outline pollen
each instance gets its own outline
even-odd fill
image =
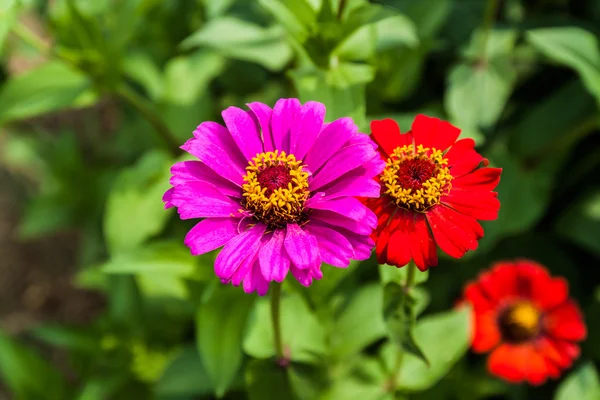
[[[243,195],[243,206],[252,213],[254,217],[271,227],[282,227],[289,223],[297,223],[306,218],[304,206],[309,194],[308,185],[308,173],[303,170],[302,161],[296,160],[294,155],[277,151],[260,153],[250,161],[243,179],[245,183],[242,185]]]
[[[522,301],[514,304],[506,308],[499,316],[499,324],[500,330],[505,340],[511,342],[521,342],[529,340],[536,336],[539,331],[541,315],[537,308],[533,306],[530,302]]]
[[[396,148],[386,162],[386,167],[381,176],[380,180],[385,193],[392,198],[399,207],[416,212],[425,212],[434,205],[439,204],[442,196],[446,195],[450,192],[452,176],[449,171],[447,159],[443,157],[442,151],[432,148],[426,148],[421,145],[415,146],[411,144]]]

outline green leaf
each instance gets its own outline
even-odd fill
[[[95,352],[98,348],[97,336],[80,328],[74,328],[57,325],[44,325],[37,328],[32,332],[34,336],[43,341],[54,346],[58,347],[82,352],[91,353]]]
[[[395,4],[401,12],[413,21],[419,37],[423,39],[433,38],[441,28],[449,15],[453,5],[450,0],[436,0],[435,7],[431,7],[430,3],[421,1],[405,0],[396,0]]]
[[[14,78],[7,81],[0,89],[0,124],[8,122],[32,117],[38,115],[74,106],[77,98],[91,85],[86,77],[59,61],[51,61]]]
[[[68,388],[64,379],[50,364],[35,352],[19,343],[0,331],[0,374],[3,382],[18,399],[42,399],[57,400],[69,398],[68,392]]]
[[[375,23],[392,17],[396,17],[400,14],[395,9],[375,4],[367,4],[353,8],[348,14],[343,26],[343,32],[340,39],[343,40],[351,35],[363,26]]]
[[[222,17],[210,21],[199,30],[188,37],[181,44],[184,49],[200,46],[210,47],[224,56],[257,63],[272,71],[279,71],[291,60],[292,51],[288,44],[283,39],[283,33],[278,26],[267,28],[232,17]]]
[[[406,284],[408,269],[408,265],[400,268],[385,264],[379,265],[379,266],[380,279],[383,284],[385,284],[389,282],[393,282],[402,285]],[[415,279],[414,284],[417,285],[426,282],[429,276],[429,270],[421,271],[417,270],[415,273]]]
[[[552,28],[546,28],[530,30],[526,33],[526,38],[535,48],[546,56],[554,61],[574,69],[579,73],[587,88],[596,98],[600,106],[600,51],[597,37],[592,33],[579,27],[554,27]]]
[[[389,373],[385,369],[380,361],[369,357],[358,355],[352,368],[346,373],[336,376],[331,385],[320,400],[336,400],[340,399],[349,400],[386,400],[403,399],[395,397],[391,390],[387,388],[385,382],[388,378]]]
[[[126,76],[142,86],[146,91],[151,99],[156,100],[162,95],[164,83],[162,74],[158,66],[151,58],[148,54],[141,52],[127,54],[127,55],[123,61],[123,69]]]
[[[115,376],[107,377],[101,376],[103,377],[94,377],[90,379],[88,378],[79,392],[75,400],[94,400],[110,398],[114,392],[118,390],[125,380],[125,377],[121,376]]]
[[[594,367],[593,364],[588,362],[569,375],[558,388],[555,395],[554,400],[571,400],[575,399],[580,400],[595,400],[600,398],[600,379],[598,373]]]
[[[260,5],[273,15],[274,18],[279,21],[284,28],[299,42],[303,42],[316,27],[317,12],[307,0],[259,0]]]
[[[174,358],[164,372],[161,378],[155,385],[155,392],[161,396],[197,396],[208,395],[214,391],[210,378],[203,365],[197,350],[192,347],[186,347]]]
[[[383,311],[384,318],[392,341],[404,351],[417,357],[429,365],[427,358],[414,339],[414,330],[416,319],[416,300],[411,294],[404,291],[403,287],[396,283],[391,282],[386,284],[384,288]]]
[[[600,232],[600,189],[591,189],[586,191],[583,197],[579,200],[564,214],[560,218],[557,222],[556,229],[558,233],[577,244],[600,256],[600,243],[597,239]]]
[[[155,273],[169,274],[175,276],[192,276],[195,270],[195,259],[190,254],[188,248],[179,242],[165,241],[152,243],[140,248],[135,249],[130,252],[120,253],[113,257],[101,269],[106,273],[116,274]]]
[[[451,71],[448,80],[448,86],[444,102],[446,110],[453,120],[457,121],[459,126],[487,128],[495,124],[503,111],[516,82],[516,72],[508,57],[498,57],[485,63],[456,65]]]
[[[288,369],[277,365],[274,360],[268,359],[264,360],[252,360],[249,364],[246,370],[246,381],[247,389],[250,400],[276,400],[280,399],[293,400],[301,400],[294,391],[288,375]]]
[[[17,20],[19,9],[19,0],[0,0],[0,55],[2,50],[4,42],[13,25]]]
[[[316,363],[320,361],[325,352],[325,331],[318,320],[298,294],[283,296],[280,306],[282,337],[284,348],[287,354],[289,353],[291,360],[299,362]],[[261,299],[257,302],[254,312],[254,317],[244,341],[243,347],[245,352],[253,357],[266,359],[275,355],[274,348],[272,321],[268,299]]]
[[[411,354],[405,354],[398,380],[399,384],[398,389],[402,390],[421,391],[431,387],[439,381],[466,352],[469,346],[470,336],[471,309],[466,308],[425,317],[418,321],[415,330],[415,336],[416,342],[430,362],[428,367],[423,361]],[[387,365],[391,368],[395,358],[395,347],[390,345],[383,349]]]
[[[219,285],[215,289],[210,298],[199,306],[196,316],[196,333],[198,350],[208,375],[213,383],[215,394],[221,398],[226,392],[237,373],[242,361],[242,341],[249,314],[252,308],[254,297],[249,297],[239,288],[229,286]]]
[[[383,317],[383,294],[381,286],[377,284],[371,284],[361,288],[350,300],[340,314],[333,322],[330,341],[331,353],[340,359],[351,356],[361,351],[363,348],[386,335],[386,327]]]
[[[104,232],[109,250],[113,256],[121,252],[125,253],[137,247],[151,236],[160,232],[169,217],[170,213],[164,210],[162,199],[163,194],[169,187],[169,168],[172,162],[168,155],[157,151],[153,151],[144,155],[135,165],[124,170],[119,177],[108,198],[104,218]]]
[[[354,122],[358,125],[360,129],[366,128],[366,123],[365,84],[360,84],[348,85],[344,87],[333,86],[333,82],[339,84],[349,78],[344,77],[348,69],[341,68],[341,70],[327,71],[310,69],[296,70],[291,71],[290,74],[301,101],[304,102],[311,100],[322,102],[326,105],[327,109],[326,120],[330,121],[347,116],[353,118]],[[362,69],[363,75],[358,77],[360,82],[371,78],[370,69]]]
[[[164,87],[164,92],[161,99],[166,102],[181,105],[192,105],[197,100],[206,92],[211,81],[220,74],[221,74],[225,66],[225,61],[223,57],[212,51],[204,50],[200,50],[188,56],[182,56],[171,59],[165,68]]]
[[[237,1],[235,0],[199,0],[203,3],[208,20],[209,19],[213,19],[218,17],[226,13],[229,8]]]

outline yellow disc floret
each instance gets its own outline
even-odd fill
[[[510,342],[520,342],[528,340],[536,336],[539,330],[540,325],[541,315],[538,309],[533,304],[528,301],[518,301],[504,310],[501,314],[499,320],[499,327],[504,339]]]
[[[443,157],[442,151],[432,148],[426,148],[421,145],[415,146],[411,144],[396,148],[386,163],[386,167],[380,178],[384,193],[390,196],[398,206],[411,211],[422,212],[439,203],[442,196],[448,194],[451,188],[452,176],[449,171],[447,159]]]
[[[260,153],[250,161],[243,179],[245,183],[242,185],[243,193],[243,204],[246,209],[253,213],[254,217],[272,227],[282,226],[288,223],[298,223],[305,217],[304,206],[309,194],[308,187],[308,173],[302,170],[302,161],[296,160],[294,155],[276,151]]]

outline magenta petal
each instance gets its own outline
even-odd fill
[[[351,118],[342,118],[332,122],[322,129],[315,142],[306,155],[304,159],[305,165],[314,173],[334,155],[347,141],[353,135],[359,130]]]
[[[290,270],[293,276],[296,278],[299,283],[306,287],[310,286],[312,284],[313,278],[310,270],[308,269],[300,269],[292,265]]]
[[[300,113],[301,107],[300,100],[292,98],[293,99],[281,99],[277,101],[273,109],[271,120],[271,131],[273,138],[274,147],[280,151],[284,151],[289,154],[290,152],[290,140],[292,125],[296,114]]]
[[[320,260],[317,241],[315,237],[301,229],[297,224],[288,224],[284,243],[286,251],[294,265],[300,269],[311,269],[320,264]]]
[[[195,137],[187,141],[181,148],[191,154],[195,156],[203,162],[215,172],[239,186],[243,183],[242,177],[245,173],[247,160],[240,151],[227,129],[219,124],[212,122],[202,122],[193,133]]]
[[[173,187],[190,181],[202,181],[207,182],[215,186],[225,195],[240,198],[242,197],[240,187],[219,175],[201,161],[185,161],[174,164],[171,168],[172,177],[170,178],[170,182]]]
[[[349,197],[328,200],[323,197],[322,193],[318,193],[306,202],[306,207],[321,210],[327,210],[335,212],[353,220],[361,222],[370,226],[377,226],[377,217],[372,211],[355,198]]]
[[[233,139],[247,160],[254,158],[258,154],[263,152],[263,147],[258,127],[255,121],[249,112],[236,107],[230,107],[222,112],[223,119]]]
[[[345,268],[349,265],[350,259],[355,255],[351,243],[342,234],[335,230],[324,226],[320,226],[315,223],[309,223],[306,228],[308,232],[314,236],[317,240],[322,261],[333,266]]]
[[[270,126],[271,124],[271,119],[273,110],[268,106],[262,103],[258,102],[248,103],[247,105],[254,114],[259,124],[261,130],[260,135],[263,142],[263,147],[265,152],[273,151],[276,149],[274,144]]]
[[[225,283],[229,282],[244,260],[255,255],[258,250],[261,243],[261,238],[266,229],[266,225],[260,223],[236,236],[227,243],[216,258],[214,267],[216,275]]]
[[[171,203],[178,207],[178,211],[182,219],[213,217],[228,217],[238,215],[241,207],[239,203],[233,201],[222,193],[219,189],[209,183],[197,181],[192,181],[175,187],[172,193],[171,199]]]
[[[281,283],[285,278],[288,272],[290,265],[290,260],[284,248],[285,231],[279,229],[274,231],[269,241],[260,249],[258,257],[260,262],[260,269],[264,278],[268,281],[274,280]]]
[[[310,184],[309,189],[314,192],[323,186],[333,181],[351,170],[360,166],[369,161],[377,154],[371,143],[360,143],[344,147],[329,159],[325,165],[315,174]]]
[[[184,244],[190,248],[192,255],[200,255],[218,248],[225,244],[234,237],[239,234],[240,224],[240,220],[231,218],[207,218],[198,223],[189,231],[184,240]]]
[[[326,111],[325,106],[321,103],[310,101],[304,104],[293,122],[291,130],[290,151],[298,160],[303,159],[316,140],[318,135],[321,131]]]
[[[380,184],[371,177],[365,176],[362,172],[352,173],[355,171],[351,171],[336,180],[330,184],[319,190],[325,193],[323,200],[326,200],[349,196],[354,197],[364,197],[375,198],[379,197],[381,189]]]
[[[370,235],[377,226],[377,221],[373,224],[367,224],[362,221],[356,221],[335,212],[326,210],[313,210],[311,214],[311,220],[319,221],[335,227],[344,228],[354,233],[365,235]]]
[[[343,234],[346,239],[350,242],[353,248],[354,252],[354,259],[359,261],[369,259],[371,255],[373,247],[375,246],[375,242],[367,235],[361,235],[351,232],[344,232]]]
[[[252,293],[256,291],[258,295],[263,296],[268,292],[269,283],[262,275],[258,260],[253,263],[252,270],[245,276],[243,283],[243,288],[245,293]]]
[[[167,209],[174,207],[175,205],[171,202],[174,189],[175,188],[169,188],[164,194],[162,198],[162,201],[165,203],[164,208]]]

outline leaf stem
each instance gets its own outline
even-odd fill
[[[404,352],[402,348],[398,346],[395,363],[390,376],[389,385],[390,391],[393,392],[395,391],[399,381],[402,364],[404,357]],[[412,259],[405,268],[408,268],[407,274],[406,281],[403,286],[405,294],[402,298],[399,306],[403,310],[406,297],[410,291],[414,286],[416,278],[416,273],[417,267]]]
[[[281,283],[276,282],[272,288],[271,297],[271,312],[273,328],[274,342],[275,351],[276,357],[277,362],[283,365],[285,362],[284,358],[282,338],[281,334],[280,311],[281,287]]]
[[[178,157],[179,153],[179,142],[165,123],[152,108],[148,101],[131,89],[124,82],[116,91],[117,95],[140,113],[154,128],[161,137],[173,155]]]
[[[487,61],[487,46],[490,33],[494,25],[495,19],[499,5],[500,4],[499,0],[488,0],[482,23],[482,35],[480,43],[480,48],[479,59],[481,63]]]
[[[38,51],[43,55],[47,55],[50,49],[50,46],[42,40],[35,34],[28,29],[21,23],[16,23],[12,28],[12,32],[19,38],[30,46],[34,48]]]

